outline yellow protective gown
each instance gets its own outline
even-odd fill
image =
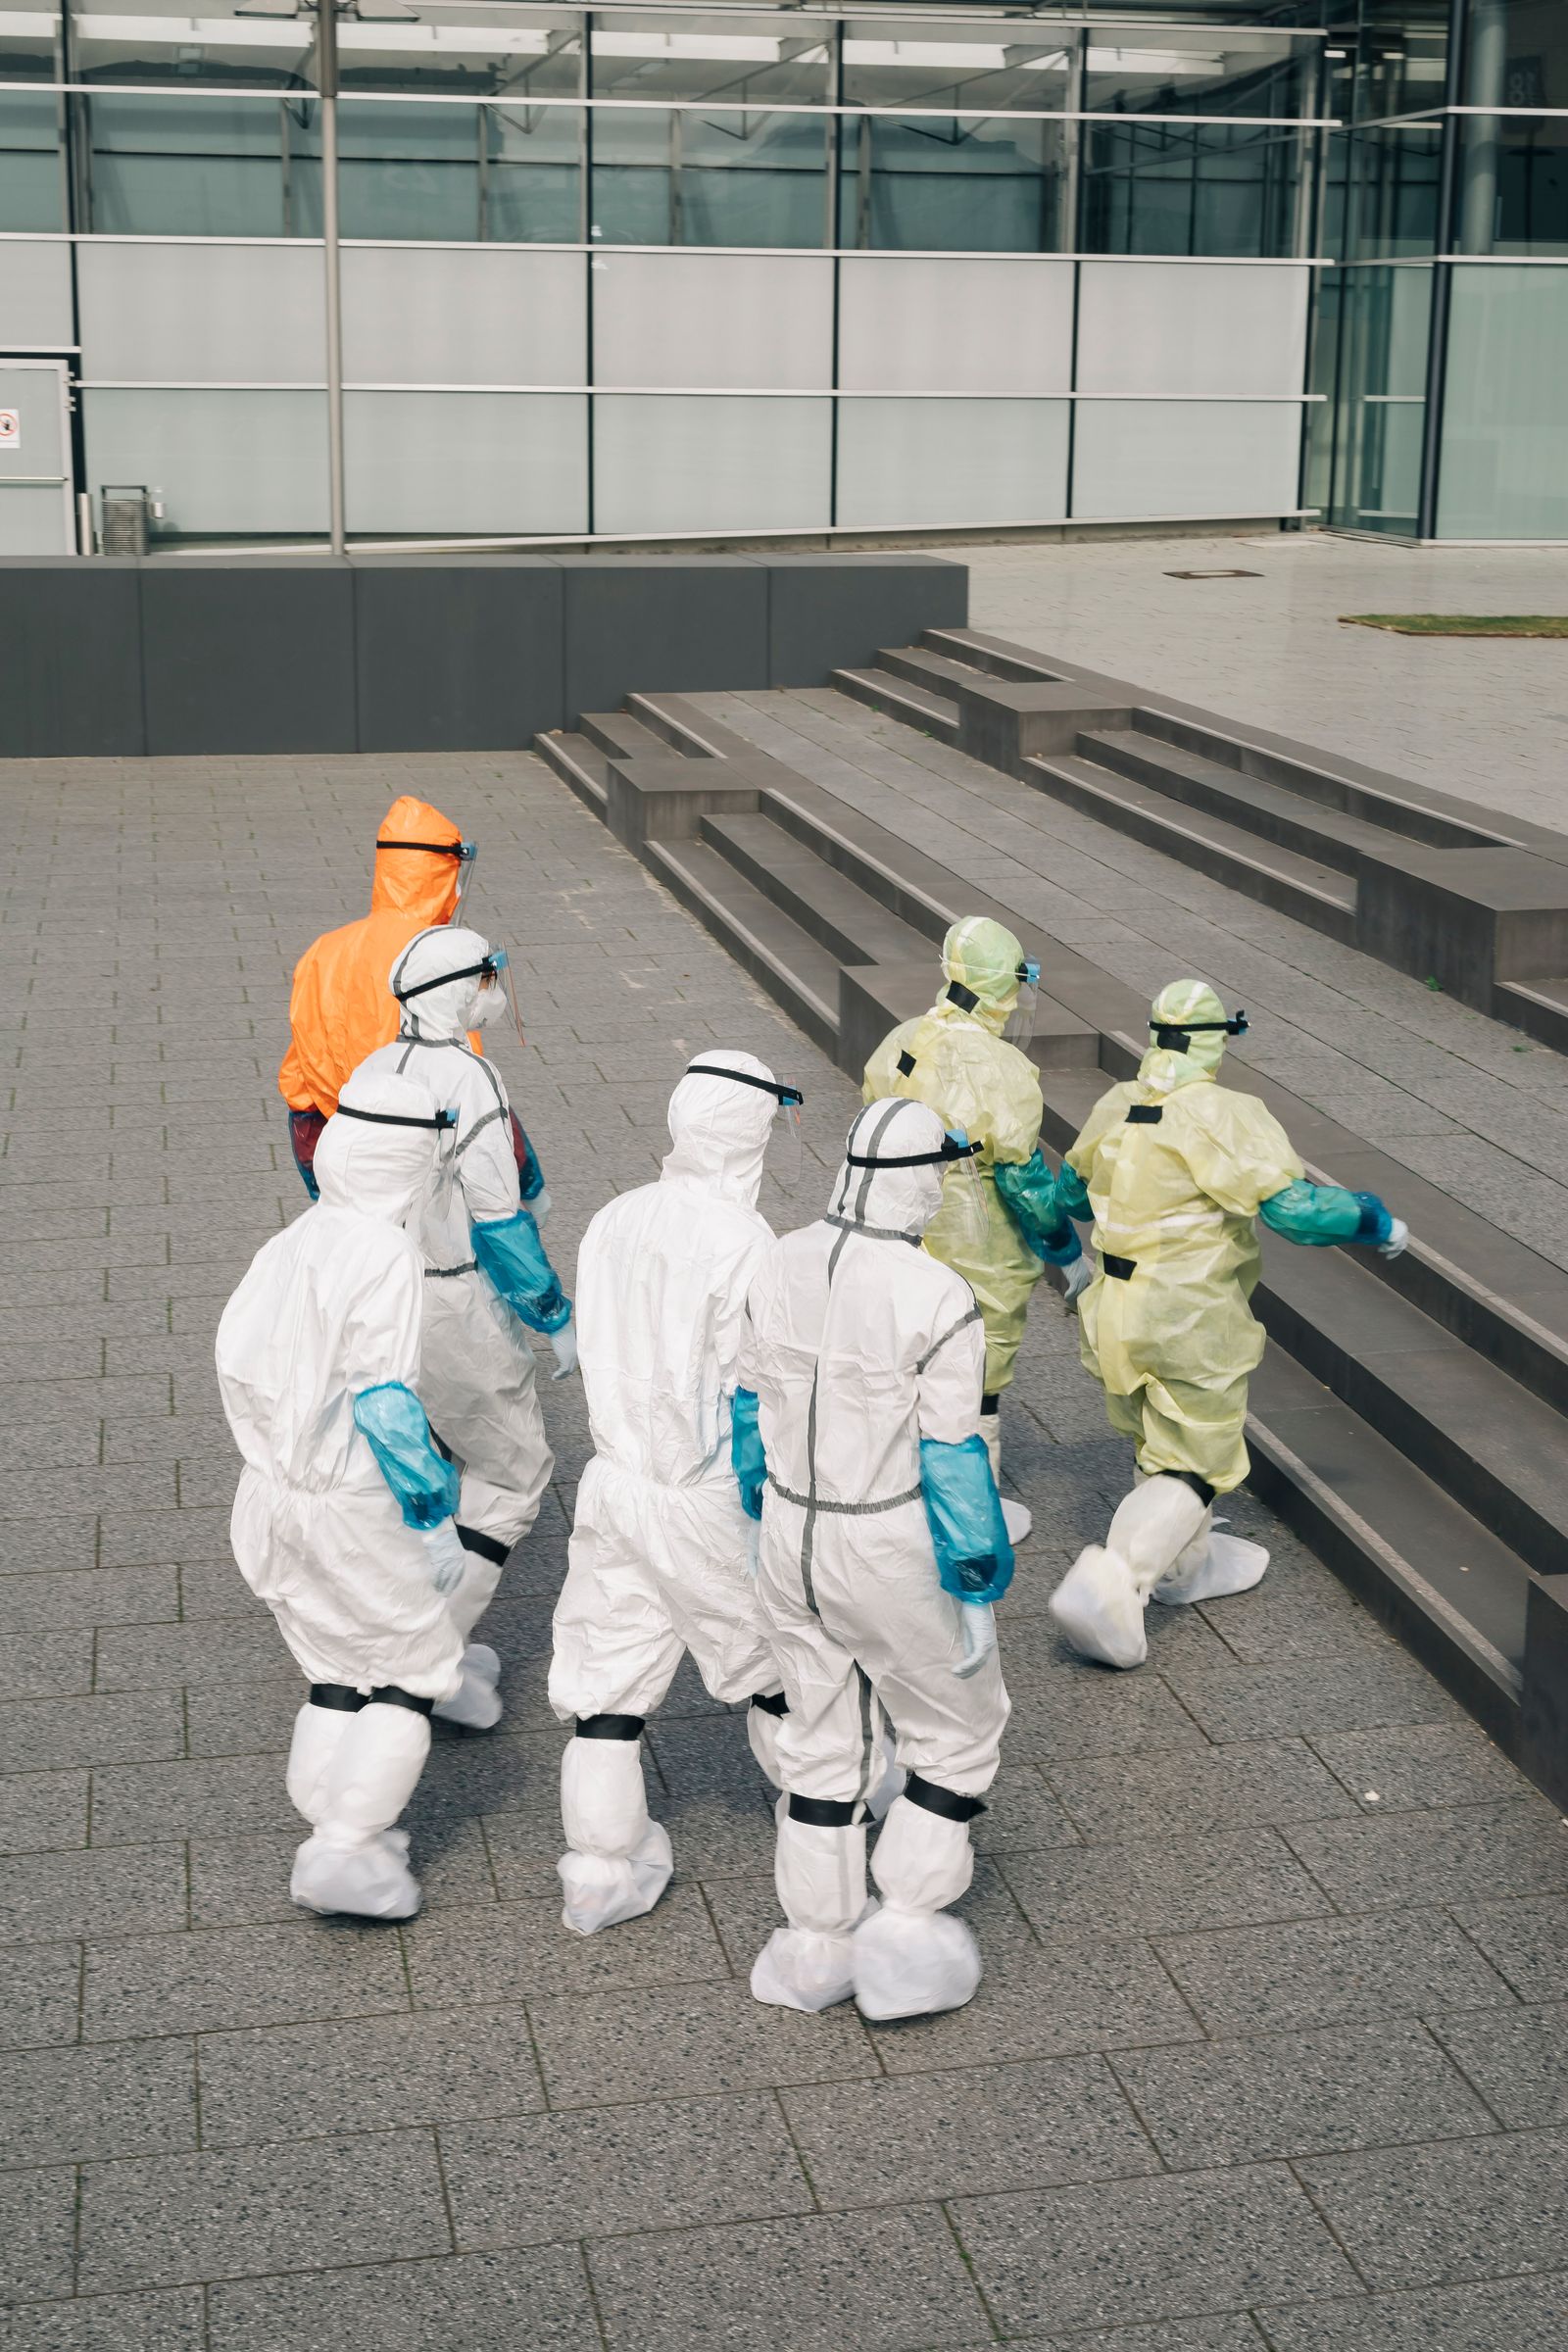
[[[935,1111],[950,1132],[960,1130],[981,1149],[976,1160],[985,1213],[984,1235],[976,1240],[965,1217],[947,1201],[924,1233],[926,1250],[968,1280],[981,1309],[986,1339],[984,1389],[991,1396],[1008,1387],[1024,1330],[1029,1298],[1043,1268],[996,1190],[996,1163],[1027,1161],[1037,1145],[1044,1112],[1036,1065],[1000,1034],[1016,1000],[1021,948],[1014,936],[990,918],[968,918],[952,926],[943,945],[944,978],[976,1000],[971,1008],[945,994],[928,1013],[890,1032],[867,1062],[861,1099],[867,1103],[897,1096],[922,1102]]]
[[[1282,1126],[1255,1098],[1214,1084],[1224,1037],[1193,1041],[1188,1053],[1155,1048],[1145,1055],[1135,1081],[1113,1087],[1102,1098],[1065,1160],[1088,1190],[1102,1268],[1078,1304],[1081,1357],[1103,1389],[1112,1428],[1136,1440],[1138,1466],[1148,1474],[1192,1472],[1221,1494],[1240,1486],[1250,1467],[1244,1434],[1250,1375],[1262,1356],[1266,1339],[1249,1304],[1260,1267],[1254,1220],[1262,1202],[1304,1175]],[[1106,1255],[1135,1266],[1126,1280],[1103,1271]],[[1129,1120],[1135,1106],[1159,1112],[1157,1119]]]

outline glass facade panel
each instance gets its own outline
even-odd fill
[[[821,248],[828,225],[827,178],[833,117],[824,114],[684,111],[638,107],[596,110],[593,120],[593,207],[590,234],[609,243]]]
[[[1444,128],[1439,120],[1396,125],[1384,125],[1357,132],[1352,142],[1345,252],[1348,259],[1364,260],[1431,255],[1437,248]]]
[[[1086,401],[1079,404],[1075,425],[1072,511],[1075,517],[1105,519],[1168,516],[1266,516],[1286,514],[1297,507],[1300,428],[1300,409],[1287,403]]]
[[[829,521],[831,507],[832,404],[829,400],[599,396],[594,401],[595,522],[600,531],[641,534],[819,529]]]
[[[319,102],[308,96],[273,98],[219,94],[185,97],[98,93],[77,102],[85,121],[83,214],[95,233],[232,237],[318,236],[321,232]]]
[[[88,485],[96,498],[104,484],[143,484],[164,501],[163,534],[173,537],[271,537],[324,532],[327,524],[327,405],[324,393],[273,390],[88,389],[82,394]]]
[[[341,18],[338,28],[339,82],[343,91],[426,93],[458,97],[574,98],[582,94],[583,20],[576,12],[483,5],[481,0],[463,0],[451,7],[401,0],[396,12],[373,18]]]
[[[1417,529],[1433,271],[1425,267],[1354,268],[1343,273],[1338,306],[1339,369],[1335,420],[1335,472],[1330,518],[1342,527],[1408,538]]]
[[[581,118],[576,108],[411,102],[344,97],[339,114],[341,231],[345,237],[461,242],[574,242],[580,237]]]
[[[1123,122],[1085,124],[1084,249],[1096,253],[1280,258],[1295,254],[1300,240],[1298,194],[1308,160],[1307,134],[1290,126],[1191,123],[1129,118]]]
[[[936,527],[1055,520],[1065,516],[1069,404],[1065,401],[868,399],[841,403],[838,431],[838,515],[843,525],[872,529],[909,524]]]
[[[64,78],[62,67],[62,18],[55,8],[18,4],[18,0],[0,0],[0,81],[29,80],[58,81]]]
[[[1468,255],[1568,255],[1568,118],[1530,116],[1468,116],[1459,120],[1458,189],[1454,248]]]
[[[1411,115],[1439,107],[1445,102],[1450,0],[1360,0],[1360,27],[1355,52],[1353,104],[1337,104],[1335,113],[1366,123],[1387,117]]]
[[[72,293],[71,248],[58,238],[34,243],[20,239],[0,239],[0,319],[4,320],[6,347],[13,351],[61,351],[75,341]]]
[[[613,253],[599,258],[592,273],[595,382],[612,387],[823,390],[832,383],[833,268],[827,257]]]
[[[61,99],[53,89],[0,88],[0,231],[55,231],[67,226],[65,175],[60,137]]]
[[[1438,534],[1446,538],[1568,539],[1568,444],[1563,387],[1568,380],[1568,269],[1499,265],[1454,268],[1450,297],[1449,335],[1443,421]]]
[[[1069,27],[1051,28],[1024,20],[968,25],[949,20],[936,25],[850,21],[844,32],[843,94],[845,103],[881,108],[1050,111],[1068,107],[1078,35]]]
[[[952,257],[846,256],[839,272],[839,383],[855,391],[1041,394],[1068,392],[1072,385],[1073,268],[1065,261]]]
[[[70,12],[71,78],[107,84],[164,84],[248,88],[303,87],[308,79],[314,33],[312,17],[303,10],[292,16],[242,15],[235,0],[202,0],[201,16],[149,6],[147,0],[94,0],[90,9]]]
[[[1568,14],[1557,0],[1471,0],[1467,17],[1462,94],[1467,105],[1524,110],[1568,108]]]
[[[1081,273],[1078,332],[1078,390],[1095,393],[1234,396],[1249,394],[1295,397],[1303,389],[1309,271],[1304,268],[1154,262],[1084,263]]]
[[[363,385],[582,385],[587,377],[585,274],[579,254],[517,252],[499,248],[451,251],[370,245],[347,247],[341,256],[344,366],[347,380]]]
[[[1069,248],[1071,239],[1065,200],[1069,148],[1066,126],[1050,120],[926,116],[842,118],[839,238],[845,247],[918,251],[1035,252]]]
[[[345,468],[348,528],[371,534],[568,534],[587,530],[587,399],[583,396],[413,391],[350,393],[345,402]]]
[[[741,106],[819,106],[833,95],[833,43],[827,26],[797,16],[659,16],[617,12],[593,19],[590,73],[595,98],[704,99]]]
[[[283,244],[188,244],[146,242],[122,248],[89,242],[78,249],[77,265],[83,323],[82,372],[89,378],[150,383],[319,383],[325,376],[323,270],[320,249]]]
[[[1113,28],[1091,28],[1087,38],[1083,104],[1090,110],[1155,116],[1207,115],[1295,118],[1314,113],[1317,42],[1296,38],[1288,31],[1220,25],[1190,27],[1164,25],[1123,33]]]

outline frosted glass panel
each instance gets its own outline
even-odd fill
[[[349,247],[342,253],[345,374],[350,382],[498,385],[581,384],[586,380],[586,270],[580,254],[533,253],[503,247],[469,250]]]
[[[1303,387],[1307,305],[1311,272],[1303,267],[1128,262],[1081,267],[1077,387],[1080,391],[1167,395],[1298,395]]]
[[[96,493],[104,484],[141,484],[162,497],[166,510],[163,530],[177,534],[293,534],[325,532],[328,520],[325,395],[313,392],[110,390],[84,392],[88,482]]]
[[[1072,514],[1083,518],[1284,514],[1297,510],[1301,410],[1297,404],[1090,402],[1077,404]]]
[[[395,392],[347,394],[345,401],[345,463],[348,528],[355,533],[518,534],[582,532],[587,528],[587,400],[583,396]]]
[[[62,350],[74,342],[70,276],[70,246],[65,241],[32,243],[0,239],[0,316],[6,348],[16,350],[38,346]]]
[[[1065,401],[871,400],[841,401],[839,409],[837,522],[863,528],[1050,521],[1065,515],[1068,405]]]
[[[50,487],[19,487],[0,489],[0,557],[58,556],[76,552],[68,537],[70,520],[61,490]]]
[[[1568,269],[1499,265],[1455,268],[1452,274],[1437,529],[1442,537],[1568,539],[1568,415],[1562,386],[1568,381]]]
[[[323,264],[320,248],[307,245],[82,243],[78,248],[78,277],[82,329],[82,370],[84,377],[153,383],[316,383],[325,375]]]
[[[841,266],[839,383],[852,390],[1039,393],[1066,392],[1071,386],[1072,265],[961,257],[846,257]]]
[[[595,528],[600,532],[696,532],[724,529],[817,529],[829,522],[831,460],[831,402],[823,400],[597,396],[595,403]]]
[[[825,257],[618,252],[596,255],[592,266],[595,381],[606,386],[822,389],[831,384],[833,263]]]

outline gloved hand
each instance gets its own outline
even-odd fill
[[[1393,1217],[1389,1237],[1377,1246],[1378,1253],[1392,1260],[1401,1254],[1407,1246],[1409,1235],[1407,1223],[1398,1217]]]
[[[1068,1268],[1063,1296],[1064,1312],[1073,1312],[1078,1299],[1090,1286],[1095,1277],[1095,1262],[1091,1253],[1086,1250]]]
[[[962,1624],[963,1655],[951,1671],[957,1679],[967,1679],[977,1673],[997,1644],[994,1611],[989,1604],[963,1603],[962,1608]]]
[[[422,1533],[421,1538],[435,1590],[445,1597],[454,1592],[465,1574],[466,1557],[452,1519],[448,1518],[438,1526]]]
[[[557,1382],[578,1371],[579,1359],[574,1317],[556,1332],[549,1335],[551,1347],[556,1356],[557,1368],[551,1378]]]
[[[551,1210],[553,1204],[548,1189],[542,1186],[532,1199],[524,1203],[534,1218],[536,1226],[542,1228]]]

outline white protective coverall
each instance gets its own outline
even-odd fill
[[[775,1881],[789,1926],[776,1931],[752,1971],[758,1999],[813,2010],[854,1994],[866,2016],[893,2017],[961,2005],[977,1988],[981,1960],[970,1929],[942,1912],[967,1888],[973,1868],[968,1826],[996,1773],[1009,1707],[994,1646],[970,1678],[962,1679],[964,1605],[942,1589],[922,1496],[920,1440],[956,1445],[980,1432],[985,1327],[968,1282],[918,1246],[944,1196],[939,1166],[855,1167],[847,1159],[835,1183],[828,1216],[773,1246],[752,1289],[740,1385],[756,1392],[767,1471],[759,1583],[789,1702],[777,1742],[782,1784]],[[848,1152],[876,1160],[939,1152],[945,1137],[941,1119],[925,1105],[895,1099],[862,1109],[850,1130]],[[883,1907],[867,1905],[865,1802],[879,1773],[883,1720],[890,1718],[907,1784],[887,1814],[871,1861]]]
[[[354,1414],[355,1398],[396,1383],[417,1392],[423,1283],[419,1250],[403,1226],[428,1178],[437,1144],[432,1127],[379,1123],[429,1114],[424,1089],[364,1068],[345,1083],[339,1105],[370,1117],[332,1116],[315,1154],[320,1200],[260,1250],[220,1318],[215,1354],[223,1408],[245,1462],[231,1515],[231,1547],[245,1580],[270,1607],[314,1694],[299,1711],[286,1774],[290,1797],[314,1831],[298,1852],[290,1887],[294,1899],[313,1908],[397,1918],[417,1910],[420,1890],[407,1864],[408,1836],[394,1828],[418,1780],[429,1745],[431,1704],[462,1700],[467,1633],[478,1612],[462,1581],[444,1598],[436,1584],[466,1566],[448,1522],[429,1537],[409,1525]]]
[[[424,1257],[424,1328],[420,1393],[436,1434],[463,1468],[458,1536],[473,1556],[469,1572],[491,1597],[510,1549],[531,1529],[554,1465],[536,1393],[534,1358],[524,1326],[476,1263],[473,1225],[515,1220],[522,1208],[506,1088],[495,1065],[471,1050],[466,1034],[506,1008],[501,988],[484,988],[472,969],[489,952],[487,940],[473,931],[448,926],[424,931],[400,955],[390,974],[392,992],[416,991],[403,1005],[399,1039],[371,1054],[361,1068],[395,1072],[420,1083],[433,1102],[457,1111],[456,1181],[448,1190],[433,1178],[419,1205],[416,1226]],[[571,1331],[568,1320],[553,1343],[559,1358]],[[467,974],[431,988],[445,973]]]
[[[722,1703],[757,1700],[748,1713],[753,1751],[775,1784],[780,1682],[748,1562],[749,1529],[731,1461],[731,1408],[748,1289],[774,1236],[756,1204],[778,1097],[772,1072],[752,1054],[713,1047],[696,1057],[706,1068],[724,1067],[739,1076],[684,1075],[669,1102],[670,1150],[659,1181],[618,1197],[593,1217],[579,1250],[576,1307],[580,1356],[595,1450],[579,1486],[566,1580],[555,1613],[549,1695],[557,1716],[577,1727],[563,1755],[562,1806],[568,1850],[561,1861],[565,1926],[585,1935],[652,1909],[673,1868],[667,1832],[648,1817],[639,1741],[644,1720],[663,1700],[684,1652],[690,1650],[710,1693]]]

